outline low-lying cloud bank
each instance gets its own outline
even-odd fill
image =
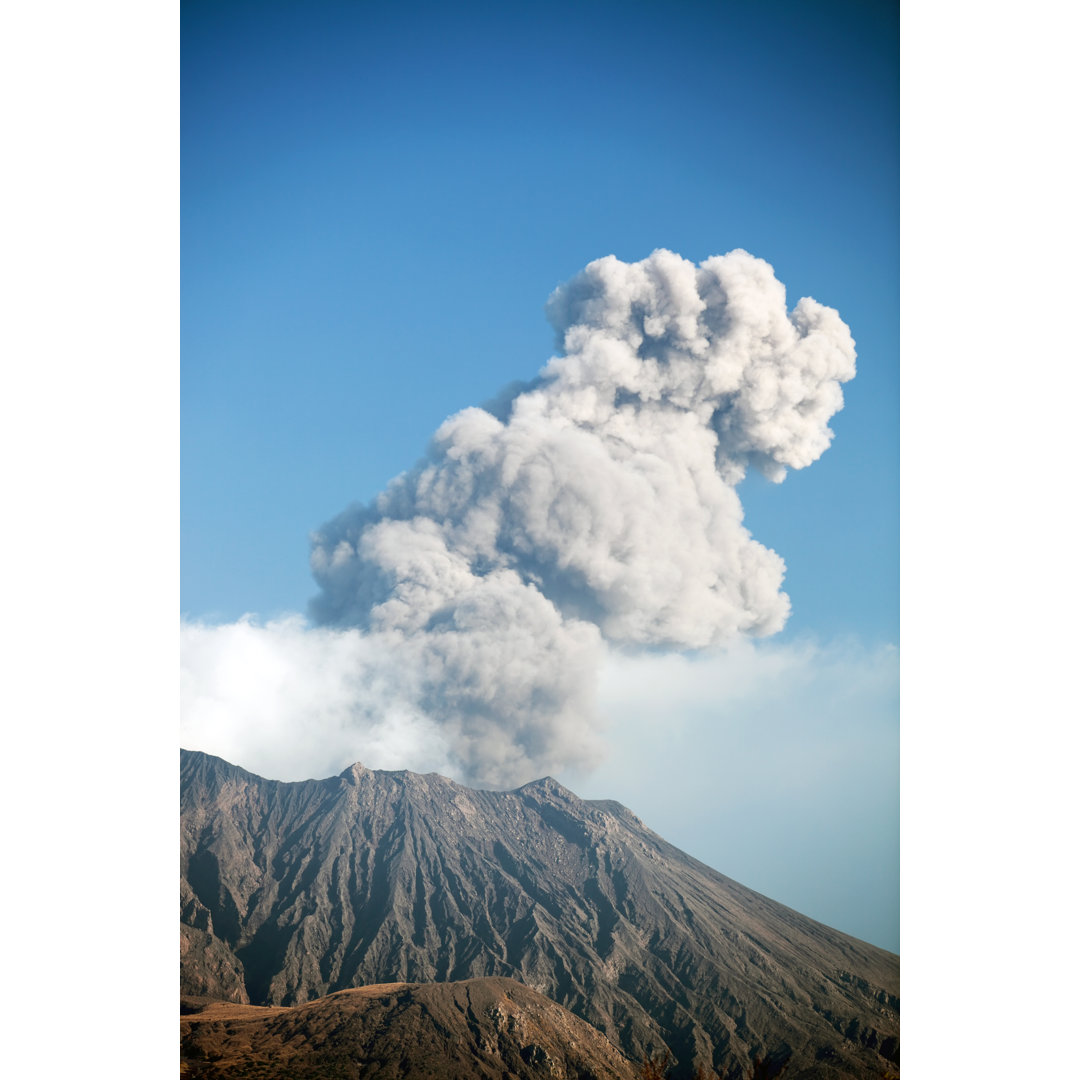
[[[619,798],[622,792],[604,788],[618,777],[642,793],[633,809],[664,816],[647,802],[651,776],[679,774],[680,792],[663,791],[658,803],[677,801],[680,793],[729,797],[733,807],[751,807],[761,798],[762,788],[798,795],[799,785],[821,783],[835,763],[854,754],[871,761],[894,762],[898,657],[895,647],[866,648],[853,642],[818,643],[807,640],[783,645],[747,642],[691,657],[650,653],[630,657],[605,649],[597,664],[592,727],[582,735],[594,741],[587,763],[599,760],[604,730],[617,731],[616,751],[591,779],[585,764],[562,776],[583,794]],[[451,746],[444,727],[417,708],[417,677],[358,630],[314,627],[294,616],[262,624],[251,618],[218,627],[185,621],[181,627],[182,745],[219,755],[269,778],[296,780],[334,775],[356,760],[374,768],[436,771],[469,783],[473,779]],[[725,767],[729,757],[741,761],[736,772]],[[538,771],[511,782],[523,782],[543,774]]]
[[[387,652],[379,642],[355,629],[339,630],[311,627],[302,615],[262,623],[249,616],[231,624],[215,625],[181,621],[181,745],[215,754],[261,775],[285,781],[332,776],[357,760],[372,768],[451,772],[455,769],[441,728],[416,708],[416,676],[402,659]]]
[[[784,289],[767,263],[740,250],[693,264],[663,249],[634,264],[603,257],[556,291],[547,304],[559,351],[531,383],[509,389],[487,407],[464,409],[438,428],[426,457],[368,505],[353,505],[315,535],[310,564],[321,591],[311,604],[312,638],[332,661],[330,686],[315,692],[307,725],[314,731],[364,730],[386,758],[416,766],[439,759],[467,783],[503,787],[598,760],[597,674],[611,650],[707,650],[778,632],[788,616],[781,557],[751,537],[735,487],[751,466],[778,483],[788,468],[806,468],[829,447],[829,420],[842,405],[841,383],[855,375],[853,339],[836,311],[804,297],[789,313]],[[266,629],[263,642],[303,631],[289,619]],[[251,623],[233,629],[235,649],[255,633]],[[289,705],[265,695],[262,707],[275,717]],[[215,636],[189,627],[189,646]]]

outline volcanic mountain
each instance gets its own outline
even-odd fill
[[[445,983],[491,976],[518,980],[592,1024],[632,1061],[670,1052],[679,1077],[705,1066],[731,1078],[749,1075],[757,1061],[786,1079],[895,1076],[899,1057],[899,957],[815,922],[734,882],[668,844],[618,802],[581,800],[549,777],[510,791],[476,791],[434,774],[374,771],[355,764],[335,778],[289,783],[267,780],[206,754],[181,751],[181,991],[242,1004],[296,1006],[350,988],[382,983]]]

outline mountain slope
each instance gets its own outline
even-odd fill
[[[181,752],[181,919],[186,951],[182,966],[184,991],[261,1004],[295,1005],[350,987],[383,982],[443,982],[495,975],[518,979],[592,1023],[635,1061],[669,1047],[685,1075],[698,1064],[735,1076],[747,1074],[755,1057],[789,1065],[784,1078],[879,1076],[896,1067],[899,1051],[899,962],[896,956],[816,923],[728,879],[667,844],[618,803],[582,801],[549,777],[509,792],[475,791],[435,775],[371,771],[357,765],[330,779],[290,783],[265,780],[206,754]]]
[[[213,1004],[200,1008],[196,1003],[181,1015],[182,1076],[197,1080],[226,1080],[257,1075],[263,1080],[364,1076],[365,1080],[401,1080],[414,1075],[436,1080],[500,1080],[508,1074],[523,1080],[634,1080],[638,1071],[594,1028],[542,995],[510,979],[487,978],[452,983],[379,985],[344,991],[289,1009]]]

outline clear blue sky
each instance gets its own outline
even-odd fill
[[[847,386],[832,448],[811,467],[774,486],[752,476],[740,487],[748,528],[787,561],[793,615],[779,642],[846,640],[867,651],[898,641],[898,5],[886,2],[591,3],[545,4],[288,3],[185,0],[182,6],[182,611],[188,618],[221,621],[304,610],[315,589],[307,565],[309,533],[352,501],[369,499],[420,456],[443,418],[537,372],[554,349],[542,307],[551,290],[594,258],[611,253],[628,262],[664,246],[694,261],[741,246],[770,262],[793,302],[806,294],[839,310],[857,342],[859,375]],[[834,895],[823,898],[812,866],[801,866],[803,887],[767,869],[795,839],[782,805],[757,841],[758,861],[721,865],[699,824],[657,821],[633,790],[593,791],[625,801],[659,831],[723,871],[843,929],[898,949],[894,729],[876,747],[873,767],[853,763],[861,802],[846,804],[834,790],[816,793],[823,830],[845,811],[859,827],[835,842]],[[818,820],[793,800],[789,814]],[[895,700],[881,707],[895,726]]]

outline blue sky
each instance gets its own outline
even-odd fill
[[[731,660],[717,659],[708,679],[656,668],[651,709],[680,702],[681,715],[658,722],[611,691],[610,759],[596,773],[566,778],[580,794],[622,800],[665,836],[731,876],[847,931],[897,950],[898,324],[898,7],[888,3],[788,3],[501,5],[186,3],[182,5],[182,154],[181,609],[187,621],[216,624],[302,612],[316,590],[307,563],[310,533],[354,501],[368,501],[423,454],[433,432],[450,413],[489,400],[509,381],[532,378],[555,349],[543,302],[555,287],[603,254],[634,262],[662,246],[696,262],[741,246],[771,263],[793,303],[807,294],[839,311],[857,341],[858,371],[832,424],[836,440],[819,461],[774,486],[751,473],[739,488],[750,532],[785,559],[792,614],[785,629],[743,664],[754,676],[736,696],[714,681],[732,678]],[[741,779],[777,767],[765,807]],[[740,782],[708,784],[703,761]],[[803,773],[779,766],[796,746]],[[646,769],[669,769],[657,794]]]

